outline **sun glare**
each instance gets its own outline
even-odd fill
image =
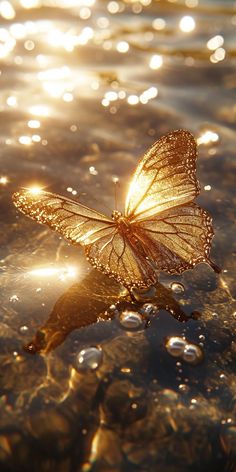
[[[29,274],[29,275],[37,277],[50,277],[57,276],[58,279],[59,277],[59,280],[64,281],[69,278],[75,278],[77,274],[78,270],[75,266],[72,266],[68,265],[70,266],[60,267],[41,267],[33,269],[27,273]]]
[[[40,195],[38,194],[42,193],[42,188],[38,186],[33,186],[27,189],[30,194],[35,195]]]

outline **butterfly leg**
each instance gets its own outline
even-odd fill
[[[209,264],[216,273],[220,274],[222,269],[213,262],[213,261],[209,259],[208,262]]]

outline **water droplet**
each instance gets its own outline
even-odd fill
[[[186,344],[186,342],[184,338],[176,336],[174,336],[167,339],[166,346],[167,351],[171,356],[176,357],[181,357],[184,351]]]
[[[16,295],[12,295],[9,299],[10,302],[15,303],[18,301],[19,301],[19,297]]]
[[[90,347],[82,350],[76,355],[75,359],[75,363],[76,369],[80,372],[87,372],[96,370],[100,365],[102,362],[103,355],[102,350],[96,347]]]
[[[154,305],[149,303],[145,303],[147,304],[144,304],[142,308],[142,312],[146,315],[150,316],[156,314],[157,312],[157,307]]]
[[[173,292],[177,294],[179,293],[183,293],[185,290],[185,286],[184,288],[183,284],[174,282],[171,284],[171,288]]]
[[[201,334],[200,336],[199,334],[199,340],[204,341],[205,340],[205,336]]]
[[[23,325],[19,328],[20,333],[22,334],[26,334],[27,333],[29,328],[27,327],[29,326]]]
[[[135,330],[140,328],[143,324],[143,320],[141,314],[138,313],[138,312],[126,310],[122,312],[119,317],[120,324],[121,324],[123,328],[130,330]]]
[[[183,360],[188,363],[192,365],[196,365],[200,363],[203,359],[204,355],[203,356],[203,352],[200,346],[193,344],[186,344],[184,350],[182,357]]]
[[[181,392],[188,392],[189,390],[189,386],[185,384],[179,384],[179,386],[178,387]]]

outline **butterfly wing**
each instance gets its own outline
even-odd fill
[[[146,153],[138,165],[133,177],[126,200],[125,215],[131,220],[139,221],[137,220],[145,219],[165,210],[190,202],[199,194],[199,185],[196,176],[196,164],[197,152],[196,143],[192,134],[184,130],[177,130],[159,139]]]
[[[210,261],[209,256],[213,231],[211,219],[207,212],[199,207],[195,203],[190,203],[189,205],[173,208],[153,217],[147,219],[133,225],[136,236],[141,240],[147,255],[154,263],[157,269],[172,274],[179,273],[192,268],[198,263],[203,262],[208,262],[216,271],[216,266]]]
[[[47,225],[59,233],[71,243],[83,245],[88,259],[92,265],[108,275],[113,277],[127,287],[136,286],[148,286],[156,280],[155,273],[151,267],[147,262],[144,256],[138,255],[124,236],[118,232],[117,226],[114,221],[95,211],[79,203],[61,196],[52,193],[41,191],[35,194],[31,191],[26,189],[16,193],[13,196],[13,201],[16,207],[25,214],[40,223]]]
[[[99,213],[77,202],[52,193],[41,191],[38,194],[26,189],[16,193],[13,196],[13,201],[16,207],[25,214],[38,222],[49,226],[60,234],[71,243],[84,245],[93,243],[98,239],[105,235],[109,235],[114,230],[114,221]]]
[[[136,287],[143,288],[147,287],[156,282],[157,278],[156,271],[148,261],[145,254],[142,249],[138,249],[137,243],[133,244],[126,236],[118,231],[115,227],[112,233],[102,237],[93,244],[85,247],[85,252],[90,263],[96,268],[114,278],[128,288]]]

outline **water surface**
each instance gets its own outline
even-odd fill
[[[235,352],[235,237],[233,205],[235,201],[235,41],[236,11],[233,1],[149,1],[134,2],[91,0],[22,0],[0,3],[0,134],[1,276],[0,359],[0,468],[4,471],[94,471],[111,472],[126,471],[201,472],[210,470],[232,472],[236,467],[235,382],[234,370]],[[178,127],[192,131],[199,143],[198,175],[202,190],[197,202],[213,216],[215,234],[211,256],[222,269],[220,277],[202,264],[180,276],[170,277],[162,273],[155,297],[133,305],[120,297],[120,286],[89,268],[81,248],[72,247],[44,226],[40,226],[17,212],[10,197],[19,187],[36,185],[81,201],[109,215],[114,207],[114,178],[119,177],[119,207],[122,208],[131,174],[144,151],[161,135]],[[191,362],[192,348],[181,348],[181,343],[168,350],[165,344],[175,337],[181,338],[189,346],[197,346],[201,353],[197,362]]]

